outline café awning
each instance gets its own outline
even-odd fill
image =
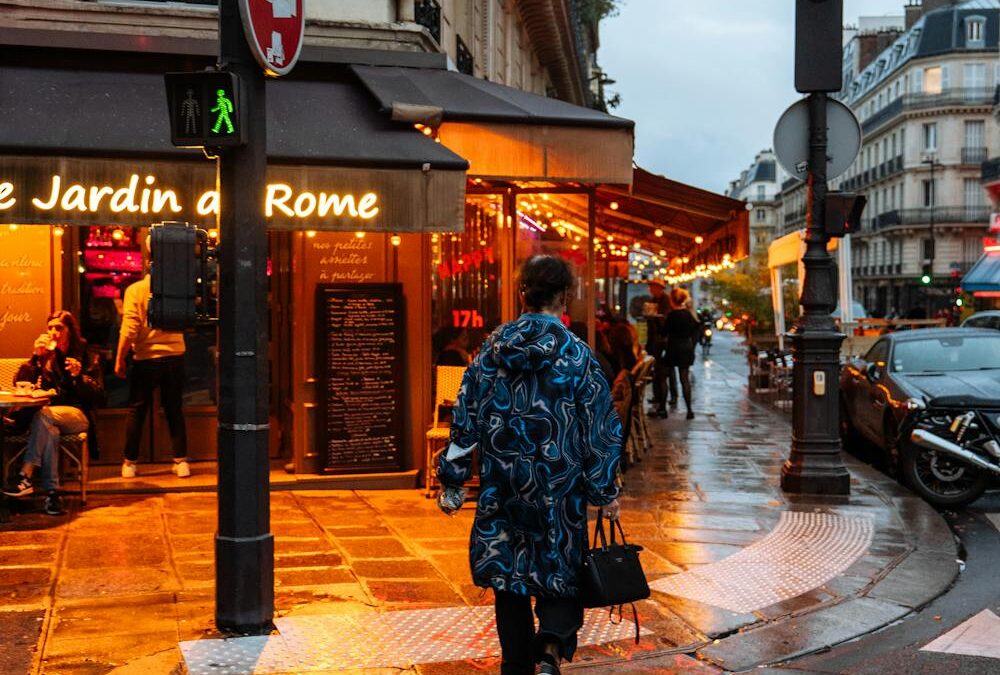
[[[442,144],[469,161],[469,173],[486,180],[628,185],[632,181],[633,121],[452,71],[436,69],[354,65],[351,69],[378,102],[383,112],[398,121],[422,124],[432,128]]]
[[[677,269],[691,269],[700,264],[719,264],[725,256],[734,261],[749,255],[749,218],[743,202],[669,179],[635,167],[630,189],[604,185],[596,189],[598,224],[603,228],[632,238],[653,252],[664,250],[668,258],[685,257],[689,260]]]
[[[980,293],[1000,293],[1000,251],[988,251],[977,261],[961,281],[961,287],[965,292]]]
[[[285,185],[274,196],[287,197],[268,220],[271,229],[415,232],[424,231],[462,231],[467,160],[409,126],[392,122],[352,77],[327,81],[267,81],[269,183]],[[158,215],[201,221],[206,217],[194,211],[199,196],[215,187],[215,167],[197,150],[174,148],[170,143],[168,114],[163,75],[158,73],[12,67],[0,69],[0,172],[0,183],[17,179],[8,173],[28,166],[30,174],[17,189],[45,202],[52,191],[51,178],[58,173],[62,187],[76,184],[84,188],[128,186],[131,175],[154,176],[156,188],[174,190],[178,197],[191,196],[182,213],[146,214],[128,210],[84,212],[77,208],[34,209],[30,198],[18,199],[14,207],[0,212],[3,222],[138,225],[156,221]],[[378,212],[370,218],[352,217],[342,202],[350,194],[356,203],[369,192],[377,196]],[[339,199],[321,218],[311,200],[323,200]]]

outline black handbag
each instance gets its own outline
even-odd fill
[[[617,606],[620,617],[623,604],[631,604],[636,627],[635,642],[639,642],[639,624],[634,602],[650,597],[650,590],[639,559],[639,552],[643,547],[627,542],[620,521],[614,519],[610,525],[611,535],[609,544],[605,533],[603,509],[599,509],[595,527],[593,545],[584,553],[580,578],[580,600],[585,608],[610,607],[612,616]],[[621,537],[621,543],[616,542],[615,533],[616,527]]]

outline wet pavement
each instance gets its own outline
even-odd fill
[[[630,539],[644,546],[643,564],[655,590],[652,598],[637,605],[644,633],[638,645],[627,639],[582,647],[567,672],[609,673],[706,672],[747,669],[809,653],[894,622],[947,590],[958,571],[954,538],[938,513],[887,478],[848,457],[853,492],[849,498],[790,497],[779,490],[779,468],[787,455],[790,431],[787,419],[746,399],[746,365],[734,337],[719,336],[711,360],[695,364],[695,419],[650,420],[654,449],[628,472],[622,519]],[[0,672],[11,673],[183,673],[180,643],[219,637],[213,622],[215,497],[207,493],[93,496],[85,509],[69,498],[70,514],[60,518],[24,512],[0,528],[0,631],[16,639],[0,641]],[[388,491],[289,491],[272,493],[272,529],[276,538],[276,615],[291,628],[322,620],[374,626],[385,613],[491,605],[492,596],[471,585],[466,549],[472,508],[448,519],[416,489]],[[416,664],[403,670],[431,674],[498,672],[498,658],[473,651],[464,659]],[[325,666],[293,667],[268,672],[333,672],[335,661]],[[358,672],[401,672],[398,666]],[[449,640],[440,630],[430,639]]]

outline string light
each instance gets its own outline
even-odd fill
[[[704,241],[704,240],[702,236],[699,235],[694,238],[695,243],[701,245]]]
[[[397,234],[393,234],[390,238],[390,242],[392,246],[394,246],[398,247],[401,243],[401,237]]]
[[[617,201],[614,201],[610,202],[609,206],[611,210],[617,210],[619,209],[619,205]]]
[[[53,227],[53,235],[57,237],[61,237],[64,233],[64,231],[62,227]]]
[[[363,239],[365,237],[366,233],[363,231],[356,231],[355,233],[355,237],[359,239]]]
[[[658,228],[654,231],[654,235],[657,237],[662,237],[663,235],[663,230]]]
[[[314,238],[317,234],[315,230],[307,230],[305,235],[309,238]]]

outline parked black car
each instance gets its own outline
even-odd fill
[[[934,328],[892,333],[881,337],[862,359],[851,359],[841,371],[840,425],[845,448],[854,447],[863,437],[884,451],[904,482],[928,501],[939,506],[954,507],[968,504],[980,496],[992,479],[1000,474],[1000,332],[973,328]]]

